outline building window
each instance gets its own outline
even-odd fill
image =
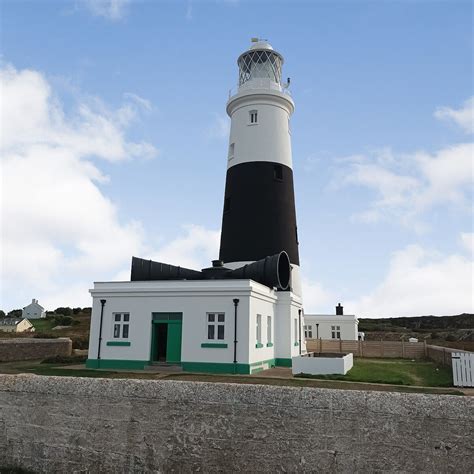
[[[257,124],[258,122],[258,114],[257,110],[253,110],[249,112],[249,118],[250,124]]]
[[[229,146],[229,150],[228,157],[229,160],[233,158],[234,157],[235,143],[231,143]]]
[[[230,197],[226,197],[224,201],[224,212],[226,212],[230,211],[231,202]]]
[[[267,343],[270,344],[273,342],[272,339],[272,320],[271,316],[267,316]]]
[[[261,342],[261,332],[262,318],[260,314],[257,314],[256,319],[256,340],[257,344],[260,344]]]
[[[294,340],[295,344],[298,343],[298,320],[296,319],[294,319]]]
[[[283,181],[283,169],[282,165],[274,165],[274,179],[281,181]]]
[[[305,325],[304,327],[304,331],[305,339],[311,339],[313,337],[312,334],[312,325]]]
[[[331,333],[332,339],[339,339],[341,338],[340,331],[340,326],[331,326]]]
[[[114,317],[113,336],[115,338],[129,338],[129,329],[130,313],[114,313]]]
[[[224,340],[225,332],[225,313],[207,313],[207,336],[208,340]]]

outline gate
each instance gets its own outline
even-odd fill
[[[467,387],[474,387],[474,353],[466,352],[452,352],[452,359],[453,381],[454,386]]]

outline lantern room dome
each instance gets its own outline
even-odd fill
[[[273,52],[273,48],[267,41],[263,40],[260,40],[256,42],[253,42],[251,48],[250,46],[249,50],[272,50]]]

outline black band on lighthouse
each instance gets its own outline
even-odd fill
[[[276,163],[259,161],[242,163],[231,167],[227,171],[220,251],[220,259],[225,262],[255,261],[282,251],[286,251],[292,264],[299,265],[299,259],[294,194],[293,173],[290,167]]]

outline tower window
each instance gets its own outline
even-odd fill
[[[230,197],[226,197],[224,201],[224,212],[226,212],[230,211],[230,206],[231,202],[230,201]]]
[[[257,124],[258,122],[258,114],[257,110],[253,110],[249,112],[249,116],[250,124]]]
[[[234,157],[235,143],[231,143],[229,146],[229,150],[228,157],[229,160],[233,158]]]
[[[282,165],[274,165],[274,179],[282,181],[283,179],[283,170]]]

